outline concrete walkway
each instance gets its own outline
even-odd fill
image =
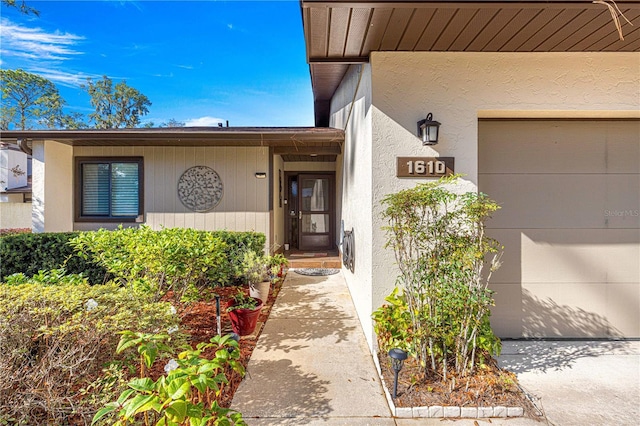
[[[525,426],[640,425],[640,341],[505,341],[499,362],[501,366],[515,372],[521,385],[538,400],[537,404],[545,413],[540,421],[524,418],[498,419],[408,419],[392,418],[348,290],[341,273],[325,277],[307,277],[290,270],[249,363],[247,375],[234,397],[232,408],[242,412],[249,426],[280,425],[376,425],[419,426],[451,424],[458,426],[492,425]]]
[[[341,273],[329,276],[313,277],[300,275],[290,270],[250,360],[247,375],[234,396],[232,408],[241,412],[249,426],[272,425],[395,425],[386,400],[351,298]]]

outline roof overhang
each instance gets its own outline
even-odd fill
[[[604,4],[597,4],[589,0],[514,0],[436,1],[432,0],[414,1],[390,0],[301,0],[302,15],[306,47],[313,88],[316,126],[328,126],[330,101],[350,65],[368,62],[370,53],[376,51],[424,52],[429,51],[476,52],[640,52],[640,0],[616,0],[616,5],[633,26],[620,19],[625,40],[621,40],[609,10]]]
[[[335,155],[340,153],[344,135],[343,130],[330,128],[295,127],[287,128],[265,127],[182,127],[178,128],[124,129],[50,130],[1,131],[0,138],[2,142],[17,143],[24,140],[35,141],[53,141],[72,146],[188,146],[192,147],[209,146],[231,146],[272,147],[274,154],[311,155]]]

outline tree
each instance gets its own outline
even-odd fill
[[[1,0],[1,3],[9,7],[14,7],[20,10],[21,13],[26,14],[33,14],[37,16],[39,16],[39,12],[38,10],[27,5],[25,1],[21,0],[18,6],[18,2],[15,0]]]
[[[21,130],[29,129],[36,125],[51,127],[56,127],[63,115],[62,108],[65,103],[54,84],[46,78],[17,69],[18,70],[0,70],[0,91],[1,95],[0,118],[0,127],[6,131],[12,125]]]
[[[95,128],[101,129],[122,128],[129,128],[138,126],[140,123],[140,117],[148,113],[148,108],[151,104],[147,97],[134,88],[127,85],[125,81],[121,81],[114,86],[112,80],[106,76],[94,83],[91,79],[87,79],[88,84],[81,87],[87,92],[91,98],[91,105],[95,108],[95,112],[89,115],[90,119],[95,122]]]
[[[185,123],[180,121],[173,118],[172,118],[168,120],[168,121],[161,124],[160,127],[172,128],[175,127],[184,127],[185,125]]]

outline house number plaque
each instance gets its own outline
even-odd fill
[[[454,172],[454,157],[397,157],[397,177],[421,178],[432,177],[440,177],[452,175]]]

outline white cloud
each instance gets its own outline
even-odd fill
[[[6,18],[2,18],[0,28],[0,34],[1,46],[0,51],[2,55],[13,56],[35,60],[50,60],[61,61],[70,59],[72,56],[84,53],[78,50],[73,47],[85,39],[84,37],[68,33],[63,33],[58,31],[52,32],[48,32],[41,28],[31,28],[16,24]]]
[[[190,119],[185,120],[185,126],[190,127],[212,127],[210,126],[217,127],[221,123],[225,123],[225,120],[223,118],[219,118],[207,116],[203,117]]]
[[[40,67],[29,68],[29,71],[41,76],[56,83],[69,87],[76,87],[87,83],[87,78],[100,79],[101,75],[92,75],[79,72],[67,72],[55,69]]]

